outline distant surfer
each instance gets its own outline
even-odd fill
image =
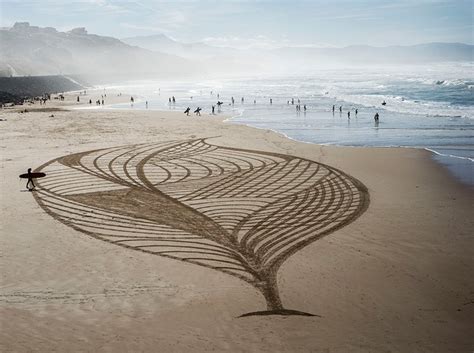
[[[385,99],[381,104],[384,106],[388,103],[385,102]]]
[[[355,114],[357,117],[358,111],[358,109],[355,109]]]
[[[270,104],[274,103],[273,102],[272,98],[270,98]]]
[[[377,124],[379,121],[379,115],[377,111],[374,117],[374,120]]]
[[[187,107],[185,111],[184,112],[188,117],[190,114],[189,115],[190,111],[190,107]]]
[[[200,111],[203,110],[199,107],[197,107],[197,108],[194,112],[197,116],[201,116]]]
[[[214,116],[215,112],[215,107],[216,106],[212,105],[212,113]],[[212,94],[212,91],[211,92]]]
[[[332,106],[332,112],[334,116],[335,110],[335,105]]]
[[[342,106],[339,107],[339,112],[342,113]]]
[[[347,114],[348,118],[349,120],[350,118],[350,112],[349,110]]]
[[[35,185],[33,181],[33,177],[31,172],[31,168],[28,168],[27,175],[27,181],[26,188],[30,191],[34,190],[35,189]],[[30,183],[32,187],[30,189]]]

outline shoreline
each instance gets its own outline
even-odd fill
[[[355,145],[344,145],[328,143],[319,143],[301,140],[292,137],[284,133],[273,128],[254,126],[248,123],[240,122],[234,122],[231,120],[243,116],[243,111],[240,111],[240,113],[236,115],[215,115],[222,117],[224,123],[236,124],[252,128],[272,131],[292,141],[311,144],[321,146],[330,146],[356,148],[391,148],[418,149],[424,150],[429,152],[433,161],[447,170],[453,179],[465,186],[474,189],[474,181],[468,175],[460,173],[459,170],[454,170],[450,168],[449,158],[454,158],[468,161],[474,163],[474,160],[471,158],[445,154],[434,150],[430,147],[420,146],[393,145],[387,146],[377,146],[365,145],[361,146]],[[100,107],[90,107],[91,110],[98,109],[118,110],[135,111],[149,111],[168,112],[171,110],[161,109],[149,109],[149,110],[140,108],[136,109],[128,106],[127,102],[122,102],[120,103],[113,103],[102,108]],[[124,105],[124,108],[114,108],[113,105],[120,105]],[[135,103],[143,102],[144,99],[136,99]],[[89,109],[86,107],[79,107],[75,109]],[[448,159],[447,161],[443,161],[442,158],[446,158]],[[441,158],[436,158],[436,156],[441,157]]]
[[[187,118],[179,111],[133,110],[71,110],[65,105],[76,97],[72,96],[65,102],[45,106],[60,110],[19,112],[24,108],[0,110],[4,132],[2,143],[2,180],[0,184],[2,231],[2,265],[5,269],[0,293],[1,343],[4,351],[69,351],[102,349],[116,352],[135,351],[154,351],[183,352],[191,347],[195,352],[218,351],[304,352],[324,349],[337,352],[398,351],[468,351],[474,343],[470,334],[474,321],[473,284],[470,278],[474,270],[472,255],[472,190],[457,181],[450,173],[431,158],[431,152],[418,149],[347,147],[326,146],[293,141],[276,132],[225,122],[225,117],[204,115],[200,118]],[[128,249],[96,239],[69,227],[47,214],[24,189],[25,182],[16,177],[28,167],[36,167],[61,156],[116,146],[212,137],[212,145],[294,156],[331,166],[362,182],[369,190],[370,204],[366,212],[353,222],[310,244],[293,255],[281,266],[276,278],[283,303],[288,308],[316,314],[322,317],[270,316],[238,318],[241,314],[266,309],[260,293],[239,279],[210,269]]]

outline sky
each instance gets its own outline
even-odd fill
[[[54,27],[62,32],[77,27],[85,27],[91,33],[121,38],[146,35],[163,34],[182,42],[202,42],[221,46],[266,48],[284,46],[340,47],[350,45],[372,45],[376,46],[399,45],[410,45],[428,42],[458,42],[474,44],[473,26],[474,0],[281,0],[185,0],[166,1],[160,0],[6,0],[0,0],[0,27],[8,27],[17,22],[25,22],[42,27]]]

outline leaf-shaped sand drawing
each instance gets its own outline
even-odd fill
[[[263,295],[267,304],[267,310],[248,314],[312,315],[299,311],[285,309],[279,295],[276,278],[277,270],[287,258],[303,247],[353,221],[366,209],[369,202],[367,189],[359,181],[336,169],[313,161],[281,154],[221,147],[210,144],[204,139],[188,140],[126,146],[90,151],[57,158],[36,169],[45,173],[49,176],[38,181],[39,187],[35,197],[44,210],[56,219],[79,231],[98,239],[135,250],[183,261],[227,273],[249,283]]]

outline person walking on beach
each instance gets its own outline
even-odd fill
[[[216,106],[212,105],[212,113],[214,116],[215,112],[215,107]]]
[[[197,116],[201,116],[200,111],[203,110],[199,107],[197,107],[197,108],[194,112]]]
[[[332,112],[334,116],[335,110],[335,105],[332,106]]]
[[[31,172],[31,168],[28,168],[27,175],[28,173],[28,178],[27,182],[26,187],[29,191],[31,191],[35,189],[35,185],[33,181],[32,173]],[[30,183],[32,187],[31,188],[29,187]]]
[[[348,111],[347,116],[348,114],[348,119],[350,119],[350,111]]]
[[[189,115],[190,111],[190,107],[187,107],[185,111],[184,112],[188,117],[190,114]]]

